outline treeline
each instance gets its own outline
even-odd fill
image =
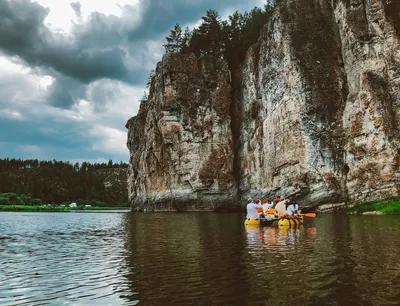
[[[28,198],[39,199],[45,204],[59,204],[67,202],[78,202],[83,205],[95,201],[105,202],[109,206],[125,206],[127,202],[126,172],[127,164],[124,163],[114,164],[111,160],[107,163],[98,163],[92,164],[84,161],[81,165],[77,163],[73,165],[68,162],[56,161],[46,161],[11,159],[0,159],[0,193],[7,193],[24,194]],[[108,182],[113,182],[106,188],[104,182],[106,178]]]
[[[14,193],[10,192],[8,193],[0,193],[0,205],[20,205],[35,206],[39,206],[43,204],[41,199],[36,198],[32,198],[32,196],[30,195],[18,195]]]
[[[42,160],[40,161],[36,159],[32,160],[12,159],[7,158],[3,159],[0,159],[0,171],[18,170],[22,169],[39,168],[50,168],[54,169],[56,168],[65,169],[69,168],[78,171],[86,171],[102,169],[115,168],[125,168],[128,166],[127,163],[119,162],[121,163],[115,163],[111,160],[108,161],[108,163],[93,163],[85,162],[72,164],[68,162],[53,160]]]
[[[184,31],[179,24],[176,24],[167,37],[164,46],[166,53],[193,53],[199,57],[207,57],[215,64],[218,58],[223,58],[227,60],[230,70],[234,71],[244,59],[247,51],[249,47],[256,43],[263,29],[270,19],[274,9],[273,1],[269,1],[263,8],[255,7],[250,11],[242,14],[237,11],[226,20],[222,20],[218,12],[210,9],[206,12],[205,16],[201,17],[202,21],[199,27],[193,29],[192,31],[187,27]],[[147,85],[149,87],[156,71],[152,70],[149,77]]]
[[[6,193],[0,193],[0,205],[6,206],[10,205],[27,206],[31,206],[36,207],[45,205],[42,200],[38,198],[34,198],[30,195],[21,194],[17,194],[12,192]],[[82,208],[84,206],[89,205],[92,207],[109,207],[107,203],[97,200],[93,199],[88,201],[80,199],[75,202],[78,208]],[[70,202],[65,202],[60,205],[54,205],[48,204],[45,206],[58,207],[69,207]],[[128,207],[128,203],[120,203],[117,207]]]

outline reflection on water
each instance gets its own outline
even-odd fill
[[[397,257],[400,247],[400,218],[387,216],[326,216],[305,220],[305,225],[297,229],[287,229],[274,227],[252,228],[243,226],[243,214],[196,213],[186,214],[137,214],[9,213],[0,213],[0,305],[184,305],[395,305],[400,301],[400,262]]]

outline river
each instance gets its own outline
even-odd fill
[[[168,305],[400,305],[400,216],[372,216],[320,215],[313,219],[307,219],[302,229],[280,229],[272,227],[246,229],[243,223],[243,214],[203,213],[174,213],[152,214],[116,213],[0,213],[0,305]]]

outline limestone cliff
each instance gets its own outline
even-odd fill
[[[152,208],[151,203],[159,203],[158,209],[177,209],[167,201],[178,199],[190,200],[192,207],[212,209],[230,200],[233,206],[245,196],[268,196],[278,193],[284,196],[294,196],[304,203],[315,204],[361,202],[388,198],[400,195],[400,80],[399,13],[389,9],[382,0],[280,0],[273,17],[259,41],[250,49],[240,70],[233,76],[235,88],[231,89],[229,72],[222,62],[219,67],[211,67],[191,56],[171,55],[159,63],[148,102],[142,104],[139,114],[128,122],[129,133],[128,141],[131,157],[128,183],[130,199],[134,209]],[[199,206],[194,205],[199,198],[204,199]],[[203,197],[211,191],[214,197]]]
[[[138,115],[128,121],[127,126],[129,130],[128,145],[130,152],[130,165],[128,175],[128,185],[131,204],[134,210],[196,210],[221,209],[232,206],[231,200],[237,191],[232,169],[233,161],[232,139],[230,124],[230,72],[223,60],[214,65],[204,60],[199,60],[193,55],[169,54],[157,65],[156,74],[152,82],[148,101],[142,103]]]

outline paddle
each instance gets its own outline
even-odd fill
[[[316,214],[314,213],[307,213],[303,214],[298,214],[298,215],[310,218],[315,218],[316,216]]]

